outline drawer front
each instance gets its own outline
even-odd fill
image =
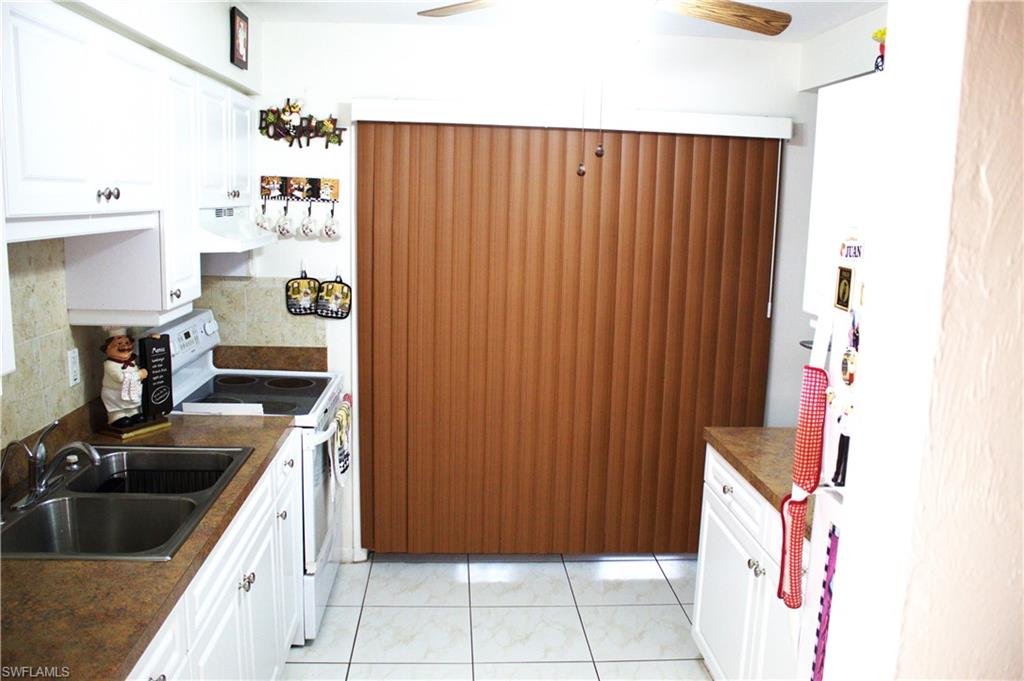
[[[187,632],[188,622],[186,614],[187,607],[186,598],[181,598],[143,654],[128,678],[133,681],[137,679],[147,681],[163,678],[168,681],[187,678],[187,653],[188,649]]]
[[[241,577],[240,561],[242,557],[239,549],[247,543],[260,518],[269,515],[273,500],[272,476],[265,472],[194,579],[187,592],[188,602],[189,630],[196,631],[213,616],[218,597],[224,590],[234,590]]]
[[[760,537],[765,509],[770,507],[762,496],[731,467],[712,446],[708,444],[705,469],[705,481],[712,494],[727,507],[745,529],[754,537]]]

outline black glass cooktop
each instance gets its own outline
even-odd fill
[[[211,403],[262,404],[264,415],[297,415],[310,413],[321,395],[330,382],[330,378],[275,375],[220,374],[210,379],[182,401],[192,403]]]

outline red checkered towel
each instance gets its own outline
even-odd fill
[[[806,497],[818,487],[821,473],[824,426],[827,404],[828,373],[819,367],[804,366],[801,398],[792,469],[793,490],[797,498],[790,495],[783,500],[780,510],[783,529],[778,596],[789,608],[798,609],[802,603],[801,585],[802,553],[807,501]]]

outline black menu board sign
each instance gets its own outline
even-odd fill
[[[157,337],[144,337],[139,340],[140,365],[149,373],[143,382],[142,407],[143,413],[150,419],[159,418],[171,412],[173,405],[171,374],[171,352],[169,336],[165,334]]]

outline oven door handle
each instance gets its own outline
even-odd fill
[[[306,449],[312,449],[336,436],[338,426],[336,421],[332,420],[330,427],[326,430],[321,432],[319,431],[315,432],[306,439],[304,441]]]

